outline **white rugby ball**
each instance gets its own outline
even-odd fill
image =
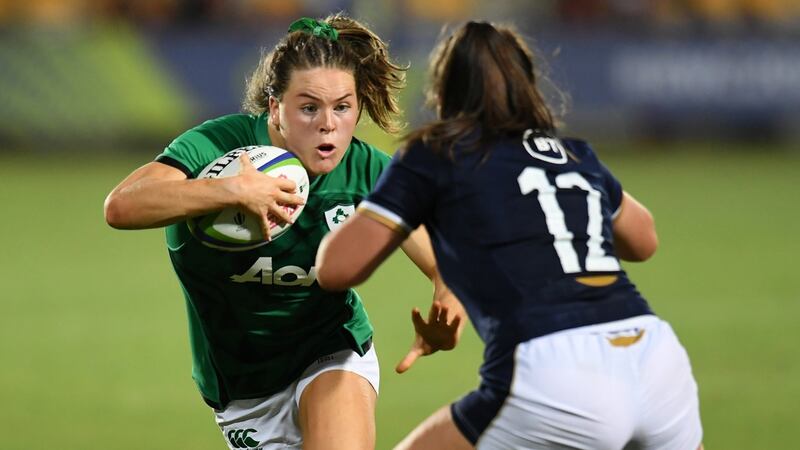
[[[268,243],[262,233],[258,218],[237,208],[230,207],[217,212],[188,219],[187,223],[192,235],[205,245],[217,249],[231,251],[241,251],[255,248]],[[197,178],[223,178],[237,175],[240,171],[240,156],[246,152],[255,168],[269,176],[279,178],[288,178],[297,184],[296,194],[306,200],[309,192],[309,177],[301,162],[291,153],[281,148],[270,146],[249,146],[232,150],[211,163],[202,170]],[[273,240],[283,234],[290,228],[291,224],[270,220],[270,235]],[[297,206],[285,206],[284,208],[295,221],[304,208],[304,204]]]

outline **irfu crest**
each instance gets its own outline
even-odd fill
[[[355,211],[354,205],[336,205],[336,206],[328,210],[324,213],[327,224],[330,230],[332,230],[344,223]]]

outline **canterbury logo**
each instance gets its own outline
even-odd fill
[[[234,448],[240,449],[254,448],[258,446],[259,442],[248,436],[250,434],[258,431],[254,429],[248,429],[244,430],[240,429],[237,429],[228,431],[227,436],[230,443]]]

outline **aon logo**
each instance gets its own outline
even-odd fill
[[[245,273],[231,276],[231,280],[236,283],[255,282],[267,285],[290,286],[309,286],[316,281],[315,267],[312,266],[308,272],[300,267],[292,265],[281,267],[273,271],[272,257],[260,257]]]

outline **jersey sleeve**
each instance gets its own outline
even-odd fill
[[[596,177],[609,197],[609,206],[612,212],[612,219],[619,215],[623,192],[621,184],[608,168],[604,165],[590,145],[586,141],[570,138],[566,138],[561,140],[572,151],[579,161],[584,161],[578,164],[586,170],[600,176]]]
[[[156,161],[172,166],[184,172],[188,178],[194,178],[205,165],[206,158],[204,149],[214,145],[207,136],[195,129],[192,129],[182,134],[170,143],[161,154],[156,157]]]
[[[623,194],[623,189],[620,182],[602,162],[598,160],[597,164],[603,174],[603,178],[605,181],[605,188],[609,196],[609,200],[612,212],[612,219],[616,217],[619,213]]]
[[[359,205],[359,213],[367,215],[401,233],[408,234],[419,226],[431,215],[436,199],[437,180],[441,180],[442,165],[440,160],[429,150],[420,145],[412,146],[406,151],[398,151],[381,177],[372,193]]]
[[[184,172],[190,178],[194,178],[207,165],[222,154],[235,148],[252,144],[254,140],[252,128],[252,118],[244,115],[230,115],[207,121],[185,132],[172,141],[155,160],[176,168]]]
[[[381,175],[389,165],[392,159],[384,152],[373,147],[368,164],[369,190],[372,191],[376,186]]]

